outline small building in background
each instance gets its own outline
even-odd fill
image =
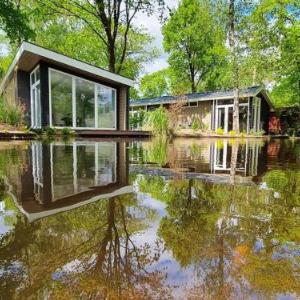
[[[230,132],[233,128],[233,106],[234,90],[226,90],[224,91],[218,91],[188,94],[180,96],[165,96],[154,98],[149,98],[130,101],[130,114],[138,114],[141,110],[146,111],[150,111],[162,106],[170,109],[172,105],[182,101],[182,108],[178,116],[178,126],[185,128],[191,127],[194,121],[200,123],[200,127],[204,129],[214,131],[220,128],[226,133]],[[239,115],[240,131],[246,133],[263,131],[269,133],[269,119],[270,115],[274,110],[269,94],[262,86],[254,86],[239,90]]]

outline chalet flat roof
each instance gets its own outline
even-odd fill
[[[19,69],[29,72],[37,65],[39,61],[45,61],[71,70],[76,71],[83,74],[89,75],[94,78],[117,84],[121,85],[132,86],[134,85],[134,81],[130,79],[95,66],[79,60],[75,59],[54,51],[36,45],[28,42],[23,42],[20,47],[2,82],[0,86],[0,93],[1,95],[4,89],[12,75],[16,67]]]
[[[188,102],[208,101],[225,99],[229,99],[233,98],[234,94],[233,88],[230,90],[224,90],[205,92],[198,93],[186,94],[182,96],[165,96],[154,98],[147,98],[135,100],[130,100],[130,107],[135,107],[156,105],[167,104],[173,103],[184,97]],[[261,92],[272,109],[273,106],[269,96],[266,90],[261,86],[253,86],[251,87],[244,88],[239,91],[239,95],[241,98],[257,96]]]

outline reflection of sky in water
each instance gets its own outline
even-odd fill
[[[176,298],[179,297],[183,297],[184,293],[183,288],[187,286],[193,286],[194,282],[194,272],[192,267],[185,268],[181,268],[180,264],[175,260],[170,251],[165,250],[161,252],[159,260],[147,268],[148,272],[160,271],[163,273],[167,273],[166,284],[173,287],[173,294]],[[149,227],[145,230],[134,235],[133,240],[136,246],[142,247],[143,245],[148,244],[153,250],[157,247],[156,243],[158,239],[157,233],[159,228],[161,218],[166,215],[165,207],[166,209],[166,204],[160,201],[153,199],[149,194],[141,193],[137,193],[137,198],[142,207],[146,207],[152,209],[156,211],[159,217],[152,221],[148,222]],[[180,286],[180,289],[175,287]]]
[[[8,218],[12,218],[15,216],[15,212],[10,210],[6,210],[5,206],[5,202],[4,201],[0,201],[0,236],[5,234],[14,228],[12,225],[8,225],[5,219]]]

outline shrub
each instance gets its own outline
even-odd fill
[[[161,135],[167,135],[169,132],[169,120],[167,111],[164,107],[160,106],[159,108],[153,111],[147,112],[145,117],[144,128],[151,131],[156,134]]]
[[[265,131],[264,130],[256,131],[252,129],[250,131],[250,135],[259,136],[261,136],[265,134]]]
[[[231,136],[235,136],[236,135],[236,131],[235,130],[231,130],[230,132],[229,130],[229,135]]]
[[[220,128],[218,128],[217,127],[216,132],[218,135],[223,135],[224,133],[224,129]]]
[[[74,135],[74,132],[69,128],[66,127],[61,130],[61,134],[65,137],[69,137]]]
[[[2,99],[0,102],[0,123],[5,124],[16,127],[24,127],[25,122],[24,119],[25,119],[24,112],[24,106],[20,104],[12,104],[6,105]]]
[[[51,127],[48,127],[44,129],[44,131],[48,137],[52,137],[52,136],[56,135],[56,130],[55,129]]]
[[[201,127],[200,121],[196,119],[194,119],[192,123],[191,128],[194,130],[199,130]]]

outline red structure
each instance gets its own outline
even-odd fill
[[[282,126],[280,118],[281,117],[277,117],[274,112],[271,112],[269,116],[269,133],[272,134],[280,134],[282,131]]]

